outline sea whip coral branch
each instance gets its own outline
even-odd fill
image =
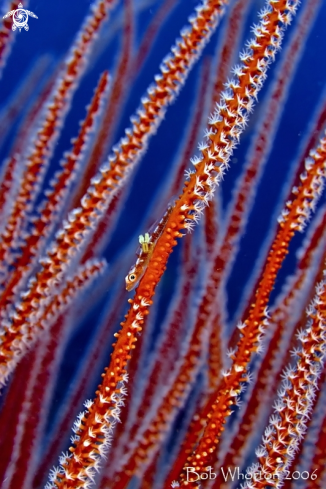
[[[298,3],[283,0],[279,2],[269,1],[267,7],[261,14],[261,23],[254,29],[255,37],[248,45],[248,49],[242,56],[243,64],[235,69],[237,79],[229,82],[229,88],[224,94],[215,114],[211,118],[206,142],[201,146],[202,158],[194,161],[196,169],[185,186],[182,194],[174,206],[167,221],[166,226],[154,249],[149,266],[140,282],[128,314],[120,332],[112,355],[110,365],[103,376],[103,382],[98,391],[96,399],[83,418],[75,445],[71,450],[73,456],[62,459],[62,468],[54,477],[52,487],[81,487],[89,482],[98,466],[102,448],[106,450],[112,430],[112,425],[118,414],[117,401],[121,404],[123,395],[120,386],[126,374],[126,366],[137,339],[137,334],[142,328],[143,319],[148,310],[157,285],[165,269],[167,260],[177,242],[175,238],[183,236],[179,231],[186,228],[191,229],[194,223],[199,217],[226,169],[231,154],[246,123],[247,117],[266,76],[266,71],[280,46],[284,28],[291,21],[291,14],[295,13]],[[84,202],[84,210],[89,208],[94,199],[100,202],[100,197],[94,185],[91,200]]]
[[[111,140],[114,123],[117,118],[117,112],[121,108],[121,104],[126,91],[127,80],[130,75],[130,68],[133,51],[133,40],[134,36],[133,17],[133,10],[131,0],[124,0],[125,8],[125,14],[123,36],[120,60],[114,78],[112,82],[109,96],[106,102],[101,123],[100,123],[86,167],[83,172],[82,180],[74,197],[70,209],[78,206],[82,197],[86,192],[92,177],[96,174],[98,169],[108,152],[108,146]]]
[[[54,74],[52,74],[43,87],[37,99],[32,106],[23,120],[21,125],[17,132],[13,146],[11,150],[11,155],[5,163],[1,177],[0,192],[0,225],[1,231],[6,223],[6,220],[14,204],[14,198],[17,194],[19,185],[19,179],[17,178],[23,170],[21,167],[21,161],[25,152],[25,148],[29,146],[29,143],[33,135],[42,109],[51,92],[54,85]],[[32,93],[36,82],[34,72],[30,81]],[[3,132],[4,126],[8,126],[7,117],[0,124],[0,132]],[[31,95],[31,93],[26,94],[28,99]],[[19,109],[24,104],[19,103]],[[26,97],[25,92],[23,97]],[[22,90],[26,92],[26,89]],[[44,63],[43,61],[41,68]],[[36,69],[39,70],[38,66]]]
[[[116,347],[112,357],[113,367],[110,373],[109,384],[104,386],[104,390],[98,391],[98,396],[95,402],[94,415],[89,410],[85,416],[92,425],[91,431],[83,432],[79,438],[76,449],[72,448],[73,457],[62,459],[62,470],[51,479],[58,488],[62,484],[78,484],[88,484],[99,465],[99,458],[104,455],[108,446],[114,424],[117,418],[124,394],[125,366],[129,358],[129,351],[134,347],[135,335],[141,328],[142,321],[150,302],[144,297],[139,295],[132,308],[134,318],[123,330],[118,341],[122,342],[124,348]],[[48,254],[48,259],[43,261],[43,270],[37,275],[37,279],[10,318],[12,323],[17,321],[30,332],[30,327],[25,321],[27,311],[30,307],[35,310],[35,305],[43,297],[43,308],[50,299],[49,293],[69,259],[78,245],[85,241],[90,229],[107,206],[106,197],[114,180],[105,177],[109,170],[102,168],[102,176],[95,177],[89,190],[82,200],[82,209],[78,209],[70,215],[64,229],[58,236],[56,242]],[[191,19],[192,27],[183,32],[183,37],[175,49],[174,55],[166,61],[162,76],[157,77],[157,110],[162,116],[160,98],[165,98],[165,103],[169,102],[172,87],[182,81],[187,68],[198,56],[217,24],[224,2],[206,0],[197,10],[197,15]],[[152,122],[155,118],[155,105],[148,115],[148,127],[153,128]],[[116,180],[120,180],[120,168],[111,163]],[[17,342],[15,347],[13,343],[7,352],[12,356],[12,346],[18,355]],[[140,125],[134,124],[142,134],[144,121]],[[171,252],[172,245],[167,243],[165,247]],[[164,76],[165,68],[172,78]],[[133,138],[128,144],[128,148],[134,145]],[[12,324],[10,329],[13,333],[16,329]],[[150,100],[155,93],[156,88],[153,93],[149,93]]]

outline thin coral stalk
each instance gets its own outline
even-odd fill
[[[105,104],[105,108],[101,123],[93,145],[91,153],[88,159],[87,165],[83,173],[82,181],[78,187],[78,191],[74,197],[71,208],[76,208],[79,204],[81,199],[86,192],[91,179],[97,172],[99,166],[106,154],[108,149],[107,147],[112,137],[113,124],[117,116],[117,112],[121,107],[123,95],[125,94],[127,81],[130,69],[132,55],[133,33],[134,29],[133,24],[133,10],[130,0],[124,0],[125,6],[125,14],[123,38],[120,59],[112,85],[109,97]]]
[[[35,258],[39,255],[46,238],[51,234],[57,218],[66,200],[76,175],[76,171],[90,140],[90,135],[94,130],[96,119],[103,105],[103,99],[108,86],[108,73],[104,72],[100,79],[92,100],[88,108],[86,116],[82,123],[78,136],[73,141],[73,147],[65,156],[64,160],[61,162],[62,170],[57,173],[51,183],[51,188],[46,191],[46,199],[41,205],[39,212],[39,216],[34,220],[32,232],[26,236],[25,241],[18,258],[15,262],[15,269],[9,278],[0,297],[0,311],[4,311],[7,305],[10,304],[14,297],[14,291],[19,290],[19,286],[35,263]]]
[[[304,473],[303,478],[307,478],[306,487],[308,487],[311,481],[316,489],[323,487],[323,463],[320,468],[314,467],[314,459],[316,454],[317,461],[320,454],[320,448],[319,443],[323,428],[325,399],[325,389],[324,389],[326,377],[325,369],[323,369],[317,381],[317,388],[315,393],[315,397],[313,401],[312,414],[309,419],[306,420],[307,431],[306,436],[301,438],[299,444],[298,449],[294,457],[291,461],[288,469],[291,475],[297,471],[301,474]],[[288,489],[290,488],[291,479],[289,477],[284,481],[283,488]],[[314,446],[313,450],[310,449]]]
[[[43,460],[39,462],[38,466],[33,479],[33,483],[35,487],[41,486],[41,484],[47,476],[48,467],[53,465],[56,461],[56,455],[63,447],[62,433],[68,432],[74,421],[76,406],[81,406],[84,400],[87,396],[87,390],[90,378],[90,372],[97,372],[96,368],[99,361],[102,357],[106,357],[105,352],[102,351],[102,347],[110,342],[113,332],[113,325],[117,324],[123,308],[125,296],[124,286],[123,289],[119,288],[116,294],[114,294],[112,302],[115,306],[112,308],[108,308],[108,313],[104,315],[102,323],[99,327],[99,331],[90,345],[89,352],[77,373],[70,392],[58,416],[58,419],[52,433],[51,441],[44,454]]]
[[[143,65],[147,58],[148,54],[154,43],[156,39],[157,33],[160,28],[164,23],[167,17],[171,14],[171,10],[173,10],[176,6],[175,0],[165,0],[162,5],[157,12],[153,20],[146,31],[143,39],[137,53],[135,53],[135,59],[134,59],[131,71],[134,74],[140,71]]]
[[[317,438],[315,442],[315,452],[308,471],[310,475],[309,479],[306,484],[306,489],[322,489],[324,484],[325,478],[325,473],[326,459],[325,455],[326,435],[326,416],[324,416],[322,420],[319,433]],[[320,406],[318,406],[318,413],[314,412],[314,416],[316,415],[320,417],[324,412],[325,401],[324,396],[320,396],[322,402]],[[318,476],[315,478],[314,476]]]
[[[13,206],[14,198],[18,192],[17,188],[21,171],[21,165],[22,155],[25,154],[25,147],[29,147],[29,141],[34,130],[36,122],[45,103],[53,87],[54,81],[53,74],[43,87],[37,99],[28,112],[20,126],[11,151],[11,155],[5,163],[3,168],[0,189],[0,228],[2,233],[7,218]],[[47,61],[42,58],[41,66],[36,66],[32,71],[30,83],[32,90],[35,80],[35,76],[34,69],[38,72],[43,70],[47,65]],[[2,125],[8,127],[8,121],[3,120]],[[27,97],[29,90],[27,90]]]
[[[39,86],[45,76],[51,65],[50,64],[52,60],[50,56],[43,56],[34,63],[24,79],[19,85],[3,108],[0,112],[0,132],[1,136],[0,147],[3,147],[7,137],[20,114],[22,107],[29,105],[31,100],[34,102],[33,105],[37,106],[38,95],[35,91],[35,87]],[[22,149],[22,144],[17,138],[15,142],[15,146],[20,146]]]
[[[267,479],[267,486],[278,488],[282,487],[286,472],[298,448],[300,440],[306,431],[306,423],[312,409],[318,380],[321,375],[326,348],[326,315],[325,306],[326,302],[325,283],[321,282],[316,288],[316,294],[313,302],[307,311],[308,319],[307,328],[298,333],[298,338],[301,344],[293,353],[298,359],[296,364],[287,368],[284,373],[284,381],[277,400],[274,405],[274,413],[271,417],[263,438],[263,443],[256,452],[259,462],[248,469],[248,474],[252,475],[252,480],[244,485],[249,489],[265,488]],[[257,477],[257,472],[263,475]]]
[[[255,195],[255,184],[259,181],[272,147],[281,116],[296,69],[304,48],[304,43],[317,14],[320,1],[309,2],[301,13],[299,25],[294,31],[289,43],[282,54],[281,65],[267,95],[263,113],[259,120],[256,131],[246,157],[243,174],[237,186],[234,190],[234,198],[230,204],[230,212],[227,218],[226,230],[220,253],[220,266],[226,268],[227,273],[231,267],[238,249],[238,245],[242,232],[246,225]]]
[[[246,0],[237,0],[234,4],[232,9],[230,12],[223,42],[218,56],[219,61],[216,65],[217,67],[214,84],[214,89],[213,100],[214,104],[219,102],[220,98],[220,95],[224,88],[224,83],[227,78],[238,53],[239,45],[239,41],[241,37],[243,23],[250,6],[250,1]]]
[[[174,306],[161,335],[149,369],[151,371],[140,398],[131,397],[133,404],[138,401],[138,408],[131,418],[132,423],[127,424],[125,428],[126,435],[124,447],[116,466],[115,485],[120,488],[125,487],[132,476],[145,470],[157,451],[160,443],[168,431],[168,421],[174,419],[176,412],[176,406],[181,406],[192,384],[187,385],[186,379],[191,379],[192,372],[188,365],[197,364],[197,358],[190,346],[192,342],[191,328],[185,324],[185,310],[191,309],[192,290],[196,275],[198,271],[198,266],[190,252],[190,241],[185,245],[185,258],[184,275],[180,285],[179,299]],[[112,478],[112,470],[108,470],[109,475],[100,487],[108,487]],[[198,341],[194,341],[196,351],[200,350]],[[199,332],[197,336],[201,340]]]

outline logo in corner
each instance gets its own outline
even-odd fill
[[[13,19],[12,30],[14,31],[18,28],[20,32],[23,27],[27,32],[29,30],[28,21],[28,17],[30,16],[35,18],[38,19],[38,17],[32,12],[28,10],[23,9],[23,6],[20,2],[17,9],[9,12],[3,16],[4,19],[10,17],[11,15]]]

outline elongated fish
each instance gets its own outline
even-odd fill
[[[170,205],[164,215],[155,228],[152,234],[146,233],[139,236],[140,249],[136,263],[132,266],[127,275],[125,279],[126,283],[126,289],[129,291],[133,290],[139,282],[143,276],[147,268],[157,242],[159,238],[163,232],[167,222],[168,218],[172,211],[173,207],[174,206]]]

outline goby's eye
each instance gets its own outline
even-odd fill
[[[134,274],[130,274],[129,276],[129,280],[133,282],[136,278],[136,275]]]

